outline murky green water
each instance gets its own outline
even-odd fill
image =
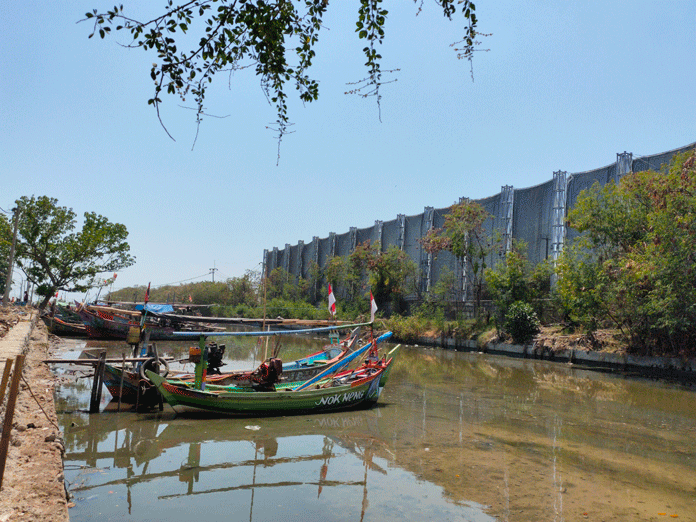
[[[59,388],[58,407],[66,445],[66,478],[76,506],[70,510],[71,520],[146,520],[353,521],[441,520],[464,521],[596,521],[671,520],[696,521],[696,394],[692,388],[661,382],[630,379],[541,362],[405,346],[377,407],[370,410],[308,416],[254,419],[217,418],[204,415],[178,415],[169,408],[149,414],[111,411],[113,403],[101,414],[87,415],[91,380],[71,378]],[[250,368],[265,350],[249,339],[227,344],[227,368]],[[320,347],[326,340],[292,337],[283,340],[281,357],[288,361]],[[159,350],[182,358],[189,348],[187,343],[158,343]],[[113,357],[127,349],[126,344],[89,342],[90,347],[105,346]],[[85,346],[67,341],[64,348],[74,355]]]

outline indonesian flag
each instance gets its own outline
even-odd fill
[[[149,300],[150,292],[150,283],[148,283],[148,287],[145,296],[144,303],[147,304]]]
[[[329,282],[328,289],[329,294],[328,301],[329,304],[328,309],[333,317],[334,316],[336,312],[336,300],[330,283]]]
[[[378,309],[377,305],[374,298],[372,294],[372,292],[370,292],[371,311],[371,315],[370,322],[374,322],[375,317],[375,313]]]

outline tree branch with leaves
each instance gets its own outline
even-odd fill
[[[453,205],[445,216],[443,227],[430,229],[421,240],[424,250],[429,253],[435,255],[443,251],[450,252],[462,263],[467,274],[471,274],[474,292],[476,314],[480,306],[483,294],[483,275],[486,268],[486,259],[493,249],[492,240],[484,228],[484,223],[491,217],[480,204],[464,198],[460,203]]]
[[[123,46],[154,52],[158,58],[149,72],[154,85],[154,95],[147,102],[155,108],[159,121],[170,137],[159,112],[163,93],[179,96],[184,102],[187,96],[193,96],[196,107],[196,120],[198,128],[204,115],[204,102],[208,86],[217,74],[253,67],[268,101],[275,106],[278,147],[289,130],[287,83],[294,84],[302,103],[315,101],[319,96],[318,82],[309,75],[326,12],[329,8],[329,0],[194,0],[174,4],[174,0],[167,0],[163,13],[149,20],[139,20],[126,15],[122,4],[102,12],[97,9],[87,12],[85,20],[94,22],[90,38],[97,34],[104,40],[113,30],[129,34],[130,42]],[[351,92],[366,97],[375,95],[379,107],[380,88],[383,84],[381,65],[382,55],[376,50],[383,42],[388,11],[382,7],[383,0],[360,0],[356,25],[357,38],[368,42],[364,49],[368,74]],[[477,46],[477,20],[474,13],[475,5],[469,0],[436,0],[448,21],[459,13],[465,21],[463,39],[453,44],[459,58],[467,59],[470,63]],[[195,46],[187,42],[190,29],[194,34]],[[422,8],[422,0],[415,0],[419,13]]]

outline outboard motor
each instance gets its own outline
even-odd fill
[[[219,345],[214,342],[208,343],[208,361],[207,374],[221,374],[219,368],[226,364],[222,362],[223,357],[226,347],[225,345]]]
[[[281,359],[275,358],[271,358],[261,364],[252,377],[252,387],[257,390],[262,391],[275,391],[275,384],[280,381],[282,373],[282,363]]]

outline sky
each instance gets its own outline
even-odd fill
[[[270,125],[275,121],[274,107],[269,105],[252,70],[216,78],[206,99],[206,116],[196,137],[195,114],[176,97],[164,97],[161,117],[175,141],[167,136],[147,100],[154,94],[149,72],[155,55],[119,46],[128,41],[125,35],[88,39],[92,26],[81,21],[88,10],[113,7],[113,1],[41,1],[0,3],[0,210],[9,211],[20,196],[51,196],[80,216],[93,211],[127,227],[134,265],[119,272],[113,289],[150,283],[154,286],[211,279],[222,280],[260,269],[264,250],[342,233],[395,219],[398,214],[417,215],[426,207],[446,208],[463,197],[475,199],[496,195],[504,184],[523,189],[550,180],[554,171],[582,172],[615,163],[617,153],[628,151],[637,157],[666,151],[696,142],[696,3],[692,0],[575,2],[502,0],[475,2],[480,32],[487,34],[473,60],[473,81],[468,61],[458,60],[451,44],[461,39],[463,22],[446,20],[434,2],[415,2],[386,0],[386,37],[380,50],[383,70],[394,70],[394,82],[383,86],[381,103],[344,93],[365,76],[363,44],[355,33],[358,1],[330,2],[311,74],[319,81],[320,98],[311,104],[290,100],[291,132],[279,147]],[[166,3],[124,1],[126,14],[142,19]],[[20,295],[18,273],[12,295]]]

